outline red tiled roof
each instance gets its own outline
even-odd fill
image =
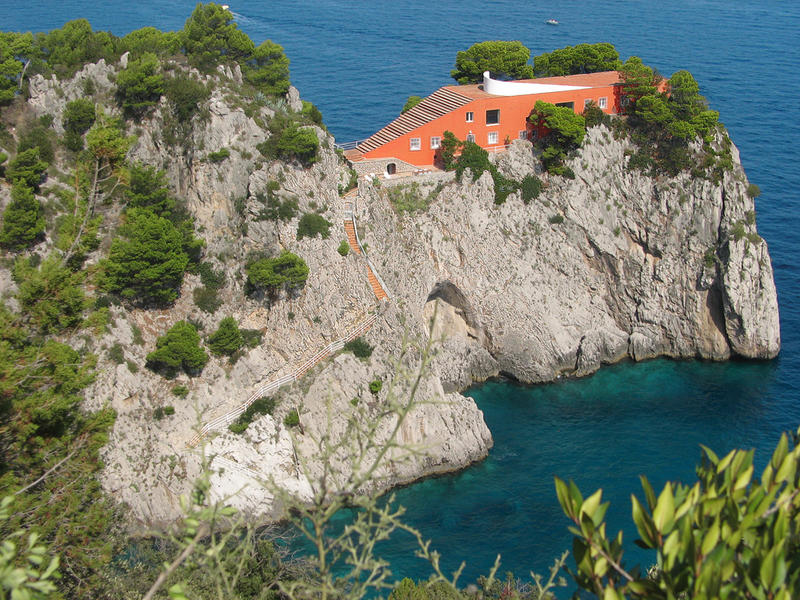
[[[465,96],[452,87],[443,87],[424,99],[415,106],[398,117],[386,126],[358,145],[357,150],[362,153],[368,152],[450,112],[472,101],[472,98]]]

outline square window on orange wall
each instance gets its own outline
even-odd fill
[[[500,118],[500,110],[498,109],[486,110],[486,125],[494,125],[499,124]]]
[[[410,138],[410,150],[413,151],[419,151],[421,148],[421,138],[417,137],[413,138]]]
[[[469,111],[467,112],[466,113],[466,122],[473,122],[474,120],[474,113],[470,111]]]
[[[488,133],[488,144],[491,145],[496,145],[498,142],[498,133],[497,131],[493,131]]]
[[[606,97],[602,97],[598,99],[598,104],[599,108],[603,109],[607,108],[607,99]]]
[[[430,139],[430,148],[433,149],[438,149],[441,145],[441,136],[431,136]]]

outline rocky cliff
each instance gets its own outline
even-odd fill
[[[409,186],[410,178],[376,184],[361,180],[356,195],[339,194],[350,176],[326,130],[315,128],[321,143],[319,160],[311,167],[262,159],[255,145],[270,135],[263,126],[281,106],[242,107],[233,94],[240,74],[224,70],[206,80],[215,83],[205,119],[196,121],[187,144],[179,149],[164,142],[164,106],[129,130],[138,137],[128,157],[166,169],[174,191],[186,200],[206,245],[206,258],[227,274],[222,306],[213,315],[202,311],[191,300],[200,278],[187,274],[179,300],[165,311],[112,307],[110,331],[90,346],[100,357],[99,375],[87,394],[86,408],[112,405],[118,416],[105,456],[104,488],[146,522],[164,522],[180,514],[179,496],[188,492],[206,457],[211,459],[213,493],[260,519],[276,515],[279,508],[262,480],[269,480],[303,498],[321,469],[318,439],[346,439],[348,422],[375,423],[378,439],[384,439],[393,423],[386,408],[409,394],[419,373],[418,399],[424,402],[403,422],[398,441],[415,453],[394,452],[375,480],[381,488],[438,472],[460,468],[487,455],[492,438],[474,401],[458,393],[473,382],[504,373],[525,382],[546,382],[562,376],[581,376],[624,358],[639,360],[660,356],[726,359],[733,355],[755,358],[775,357],[780,347],[777,301],[766,243],[757,236],[745,177],[734,151],[735,168],[718,184],[684,175],[670,179],[652,178],[626,168],[628,141],[616,140],[604,126],[593,128],[571,163],[575,180],[544,176],[545,190],[527,206],[516,193],[496,207],[490,176],[457,182],[447,173],[419,179],[414,193],[431,193],[432,203],[425,211],[398,214],[389,200],[391,186]],[[178,320],[191,318],[210,333],[227,314],[263,334],[262,344],[234,363],[214,357],[199,376],[167,380],[143,367],[156,339]],[[221,427],[190,448],[195,431],[214,418],[232,412],[265,383],[294,372],[313,355],[371,317],[377,315],[364,338],[376,348],[368,360],[337,352],[273,393],[279,401],[273,415],[261,416],[241,436]],[[311,271],[303,292],[269,301],[244,295],[243,263],[249,251],[289,249],[306,259]],[[69,83],[37,78],[31,82],[30,111],[54,115],[57,129],[65,102],[81,95],[82,79],[92,78],[99,95],[108,93],[117,65],[88,65]],[[277,197],[297,200],[301,212],[319,212],[333,224],[330,238],[296,238],[297,222],[260,220],[263,194],[277,185]],[[353,211],[360,237],[391,298],[379,303],[370,285],[364,255],[336,252]],[[518,179],[538,168],[531,144],[517,141],[498,161],[500,170]],[[431,366],[424,368],[425,353],[412,346],[396,361],[405,339],[424,345],[430,334],[435,342]],[[338,451],[331,460],[342,473],[353,467],[347,451]],[[291,430],[282,422],[291,409],[299,411],[302,430]],[[208,152],[230,148],[230,157],[220,163],[204,159]],[[106,351],[119,342],[126,362],[113,362]],[[154,421],[153,409],[173,405],[176,414]],[[185,399],[171,395],[178,383],[190,391]],[[289,108],[299,109],[296,89],[286,98]],[[385,385],[373,394],[367,385],[380,378]]]

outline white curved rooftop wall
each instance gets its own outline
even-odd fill
[[[483,75],[483,90],[487,93],[499,96],[513,96],[537,94],[573,90],[588,89],[590,86],[574,86],[530,83],[526,82],[510,81],[502,81],[491,79],[488,70]]]

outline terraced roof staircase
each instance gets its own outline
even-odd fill
[[[425,98],[416,105],[371,136],[357,145],[356,149],[363,154],[375,149],[460,107],[472,101],[472,99],[447,88],[441,88],[431,95]]]

